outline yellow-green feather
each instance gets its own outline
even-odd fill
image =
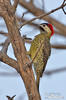
[[[35,71],[37,76],[37,78],[36,82],[38,89],[39,87],[39,80],[43,73],[43,72],[45,69],[46,64],[48,59],[50,55],[50,49],[51,51],[50,47],[51,49],[50,44],[50,40],[46,34],[42,33],[42,34],[37,35],[33,41],[32,41],[30,49],[28,53],[31,59],[33,59],[35,55],[37,50],[40,46],[42,42],[44,42],[41,47],[38,53],[33,62]]]

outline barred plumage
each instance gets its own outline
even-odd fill
[[[39,91],[39,82],[40,78],[42,75],[45,69],[47,61],[50,55],[51,51],[50,38],[51,33],[52,31],[51,30],[46,24],[43,24],[44,26],[41,27],[42,29],[41,33],[37,35],[33,41],[32,40],[31,46],[29,51],[29,55],[31,59],[33,59],[35,55],[38,48],[39,48],[42,42],[42,45],[38,53],[33,62],[34,66],[34,68],[36,73],[36,77],[37,75],[36,83]],[[45,30],[45,26],[46,25],[46,29],[48,29],[48,31]],[[43,28],[44,28],[44,29],[43,30]],[[50,34],[50,35],[49,36],[49,34]]]

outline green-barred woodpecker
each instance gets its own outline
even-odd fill
[[[47,61],[51,53],[51,49],[50,40],[51,36],[54,34],[54,30],[52,24],[46,23],[44,23],[40,24],[39,28],[40,26],[40,34],[36,35],[33,41],[32,41],[30,49],[27,53],[30,57],[32,60],[34,58],[35,54],[36,56],[35,59],[33,61],[34,67],[36,74],[37,77],[36,82],[38,90],[39,90],[39,84],[40,78],[42,75],[46,67]],[[38,49],[39,48],[40,48],[38,52],[37,52]],[[41,45],[42,42],[42,47]],[[36,51],[37,53],[37,56],[36,53]]]

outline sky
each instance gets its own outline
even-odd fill
[[[0,63],[0,100],[7,100],[6,95],[7,95],[11,96],[16,95],[15,99],[13,100],[28,100],[26,90],[23,82],[20,76],[16,71],[16,70],[5,64],[1,62]],[[43,76],[40,80],[40,93],[42,100],[66,100],[66,86],[65,88],[66,82],[66,73],[65,71],[60,73],[55,73],[51,75],[48,76],[43,74]],[[51,51],[51,55],[47,63],[46,70],[46,71],[48,70],[52,70],[66,67],[66,50],[60,50],[52,49]],[[48,0],[43,1],[45,2],[45,9],[47,12],[50,11],[55,8],[61,5],[63,1],[64,0],[50,0],[50,1]],[[27,25],[26,25],[20,30],[21,34],[21,35],[25,34],[29,37],[32,37],[32,40],[35,36],[35,35],[39,33],[39,30],[35,30],[35,28],[30,27]],[[50,15],[54,18],[66,25],[66,14],[65,16],[62,10],[60,10]],[[54,35],[51,39],[50,43],[66,43],[66,39],[64,38],[62,38],[58,36]],[[16,60],[16,58],[14,56],[12,46],[10,43],[8,50],[8,55],[12,58]],[[0,31],[4,31],[3,30],[7,32],[7,29],[3,19],[1,19],[0,22]],[[20,6],[18,6],[16,13],[19,17],[20,16],[23,14],[21,13],[27,10],[23,8],[22,7],[22,10]],[[38,1],[40,2],[36,2],[39,0],[35,0],[35,2],[34,2],[36,6],[41,8],[42,4],[40,0]],[[30,19],[34,17],[32,14],[28,14],[24,17]],[[0,36],[0,42],[4,42],[6,38],[1,35]],[[30,45],[29,44],[25,44],[25,45],[27,49],[28,51],[30,47]],[[39,21],[38,19],[36,22],[39,23],[42,23],[44,21],[42,20],[39,22]],[[2,74],[3,72],[6,73],[10,74],[9,75],[5,74],[5,76]],[[2,26],[4,22],[4,27],[2,27]],[[33,32],[32,34],[29,33]],[[1,50],[1,46],[0,48]],[[34,29],[34,32],[33,31]],[[14,74],[16,75],[13,75]]]

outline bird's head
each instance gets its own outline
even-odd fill
[[[54,34],[54,30],[52,24],[47,23],[43,23],[41,24],[40,25],[40,30],[43,32],[48,33],[46,34],[50,37]]]

